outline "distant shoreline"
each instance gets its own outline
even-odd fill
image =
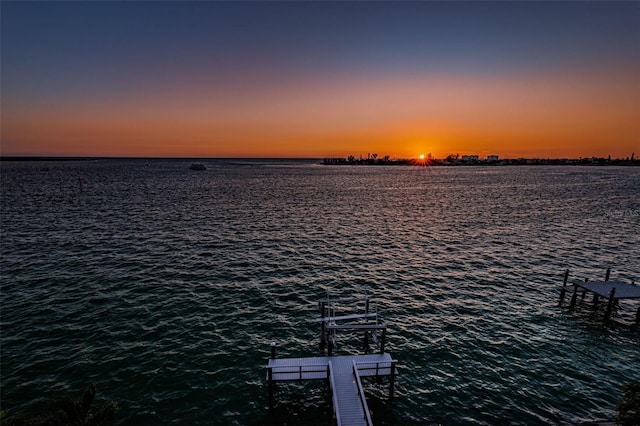
[[[183,161],[230,160],[281,161],[313,161],[323,165],[372,166],[415,166],[426,167],[439,166],[446,167],[469,166],[516,166],[531,165],[536,166],[555,165],[612,166],[640,166],[640,159],[634,158],[614,159],[598,157],[571,159],[563,158],[559,159],[525,158],[492,160],[480,159],[465,160],[461,159],[388,159],[360,158],[356,159],[352,157],[344,158],[340,157],[320,159],[316,158],[284,158],[212,157],[208,158],[202,157],[94,157],[86,156],[82,157],[68,156],[9,156],[0,156],[0,162],[33,162],[58,161],[63,162],[109,160],[131,160],[148,161],[152,160]]]
[[[30,156],[8,155],[6,156],[0,156],[0,162],[5,161],[11,162],[26,161],[86,161],[109,160],[131,160],[146,161],[155,160],[178,161],[205,161],[209,160],[214,161],[227,160],[238,161],[242,160],[283,161],[310,161],[321,162],[322,160],[318,158],[300,158],[256,157],[166,157],[141,156],[135,157],[122,157],[86,156],[82,157],[68,156]]]
[[[600,158],[596,157],[573,159],[552,159],[526,158],[490,160],[482,159],[457,159],[449,158],[444,160],[436,159],[388,159],[366,158],[354,159],[353,157],[347,158],[327,158],[323,160],[323,165],[381,165],[394,166],[398,165],[405,166],[442,166],[446,167],[459,166],[511,166],[534,165],[577,165],[600,166],[640,166],[640,160],[633,157],[622,159]]]
[[[0,156],[0,162],[9,161],[13,162],[14,161],[86,161],[90,160],[103,159],[99,157],[58,157],[36,156],[32,157],[28,156]]]

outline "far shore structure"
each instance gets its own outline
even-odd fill
[[[640,166],[640,161],[633,152],[629,157],[612,159],[611,156],[606,157],[554,158],[502,158],[498,155],[488,155],[484,157],[475,154],[469,155],[452,154],[443,159],[436,159],[429,154],[413,159],[404,159],[392,158],[388,155],[381,157],[376,153],[369,153],[365,156],[355,156],[326,158],[321,162],[325,165],[407,165],[430,166],[505,166],[512,165],[516,166],[527,165],[572,165],[621,166]]]

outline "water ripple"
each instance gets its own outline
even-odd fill
[[[600,278],[610,266],[615,278],[639,282],[640,216],[611,214],[612,210],[639,211],[640,171],[634,169],[578,167],[456,168],[319,167],[305,162],[282,163],[214,161],[204,173],[190,173],[187,161],[111,161],[52,162],[47,174],[34,162],[2,164],[0,290],[2,294],[2,408],[10,413],[38,405],[59,392],[77,393],[91,381],[99,382],[100,398],[117,400],[122,407],[119,424],[289,424],[325,424],[332,411],[322,384],[291,385],[279,393],[274,418],[267,419],[264,367],[270,340],[276,340],[282,357],[318,354],[317,306],[314,301],[330,292],[335,297],[366,291],[378,300],[377,309],[390,324],[387,348],[402,364],[394,404],[387,403],[385,386],[364,381],[376,422],[383,424],[559,424],[612,417],[622,383],[639,379],[640,336],[626,329],[605,329],[584,309],[573,314],[557,308],[557,287],[567,266],[575,279]],[[360,351],[360,343],[340,341],[339,351]]]

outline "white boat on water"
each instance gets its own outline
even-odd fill
[[[191,170],[206,170],[206,168],[204,164],[200,163],[192,163],[190,167]]]

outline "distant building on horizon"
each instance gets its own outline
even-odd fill
[[[463,155],[462,157],[462,161],[466,161],[469,162],[473,161],[477,161],[479,160],[479,156],[477,155]]]
[[[488,155],[487,157],[487,161],[490,162],[497,162],[499,160],[499,156],[497,155]]]

